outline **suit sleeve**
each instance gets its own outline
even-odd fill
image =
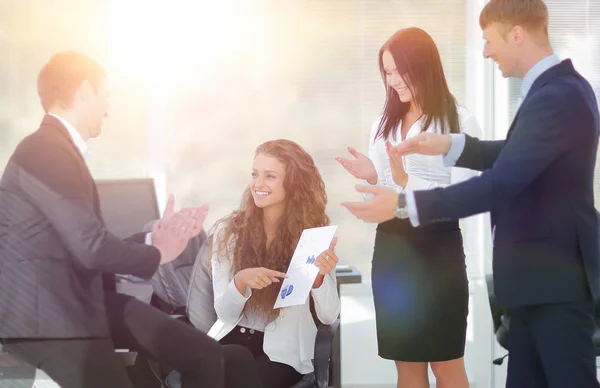
[[[157,269],[160,259],[160,253],[156,248],[120,239],[107,231],[101,219],[99,219],[94,210],[93,193],[93,184],[86,183],[85,171],[81,161],[77,159],[68,145],[52,141],[39,147],[31,142],[21,148],[20,157],[16,159],[18,171],[18,182],[27,200],[43,213],[57,233],[59,238],[75,259],[84,268],[108,273],[129,274],[144,278],[150,277]]]
[[[483,171],[492,167],[494,163],[497,159],[505,144],[505,140],[491,141],[482,141],[475,137],[469,136],[469,134],[465,134],[465,147],[462,153],[456,162],[455,167],[461,167],[479,171]]]
[[[521,112],[510,137],[498,155],[495,162],[479,176],[455,185],[428,191],[418,191],[414,192],[420,224],[424,225],[436,222],[462,218],[492,210],[500,204],[509,201],[516,196],[562,154],[572,149],[576,137],[585,135],[572,133],[574,128],[570,114],[573,109],[563,91],[549,89],[548,93],[538,93],[529,100],[525,111]],[[483,150],[478,157],[479,162],[485,162]]]
[[[147,233],[143,232],[141,233],[137,233],[124,239],[124,241],[131,242],[139,244],[144,244],[149,245],[151,244],[146,244],[147,234],[148,236],[149,232]]]

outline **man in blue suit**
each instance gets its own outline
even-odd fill
[[[594,206],[593,179],[599,132],[599,116],[597,102],[591,86],[574,68],[570,60],[561,61],[552,52],[547,33],[548,11],[542,0],[490,0],[479,15],[485,41],[484,56],[497,62],[504,77],[522,77],[520,105],[505,141],[481,141],[463,134],[451,135],[423,133],[396,146],[391,152],[392,159],[411,154],[444,155],[445,164],[482,171],[481,175],[465,182],[445,188],[401,194],[379,187],[359,186],[356,190],[375,194],[371,201],[363,203],[343,203],[351,212],[365,221],[382,222],[395,217],[409,217],[414,227],[490,211],[493,231],[493,269],[495,292],[498,303],[509,309],[510,316],[508,377],[506,386],[510,388],[561,387],[597,387],[594,345],[592,339],[595,327],[593,316],[594,300],[600,297],[600,261],[597,213]]]

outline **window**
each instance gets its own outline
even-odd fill
[[[430,33],[438,45],[450,88],[461,104],[467,105],[467,52],[466,1],[420,0],[389,1],[385,0],[268,0],[265,4],[267,16],[265,40],[255,56],[233,58],[222,65],[226,70],[209,81],[222,85],[235,85],[208,93],[197,88],[174,106],[178,132],[187,126],[191,135],[176,155],[167,156],[168,161],[182,160],[168,174],[167,180],[170,191],[189,194],[186,200],[192,203],[211,202],[208,225],[237,206],[244,186],[247,182],[254,149],[263,141],[279,138],[287,138],[298,142],[314,157],[325,181],[329,198],[328,212],[333,222],[339,224],[340,256],[345,263],[357,266],[368,281],[374,236],[374,225],[360,222],[338,204],[345,200],[360,200],[361,196],[352,189],[356,182],[333,158],[347,154],[346,147],[351,145],[366,153],[369,132],[373,121],[383,107],[385,93],[377,62],[377,53],[384,42],[396,31],[404,27],[418,26]],[[249,73],[261,70],[263,75],[252,77],[261,81],[257,88],[249,84]],[[209,132],[212,138],[208,145],[206,137]],[[196,101],[195,106],[188,109],[191,101]]]

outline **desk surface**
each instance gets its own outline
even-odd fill
[[[360,272],[356,267],[350,266],[350,267],[341,271],[338,269],[336,269],[336,276],[338,285],[341,284],[354,284],[362,282],[362,276]]]

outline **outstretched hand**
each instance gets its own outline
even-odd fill
[[[445,135],[426,132],[421,132],[419,135],[405,140],[397,145],[390,147],[389,152],[398,156],[403,156],[411,154],[434,155],[443,155],[448,153],[452,143],[452,139],[450,135]]]
[[[346,207],[350,212],[363,221],[381,223],[395,218],[397,203],[398,205],[398,195],[396,191],[382,186],[377,186],[355,185],[356,190],[361,193],[369,193],[373,195],[371,199],[367,201],[355,202],[343,202],[342,206]]]

